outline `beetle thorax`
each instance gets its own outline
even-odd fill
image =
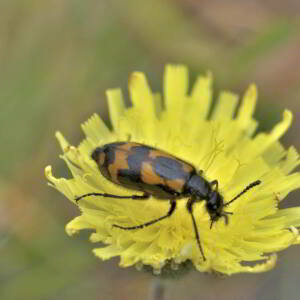
[[[186,193],[193,195],[197,198],[201,199],[202,200],[207,200],[212,191],[211,187],[208,181],[204,178],[199,175],[195,174],[196,175],[192,175],[186,184]]]

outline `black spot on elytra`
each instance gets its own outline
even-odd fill
[[[140,177],[141,175],[141,173],[142,163],[148,160],[149,160],[149,153],[151,150],[150,148],[143,146],[136,146],[131,148],[131,154],[128,155],[127,161],[130,172],[131,170],[132,177],[134,173],[136,177]]]
[[[159,184],[153,185],[142,182],[140,176],[137,174],[132,173],[131,170],[126,169],[122,169],[118,171],[118,180],[122,185],[122,186],[126,187],[130,189],[143,191],[161,199],[169,199],[178,197],[179,194],[166,185]]]
[[[106,147],[105,151],[104,149],[105,157],[104,167],[108,168],[108,166],[115,163],[116,159],[116,155],[115,148],[111,147]]]
[[[191,175],[183,170],[183,166],[181,162],[175,159],[170,158],[162,156],[159,156],[155,158],[153,162],[154,170],[156,174],[165,179],[172,180],[176,179],[180,179],[187,180],[189,177]]]
[[[106,147],[117,148],[117,147],[128,143],[124,142],[115,142],[113,143],[107,144],[105,145]]]
[[[98,163],[99,155],[100,155],[102,151],[105,155],[104,163],[101,165],[98,164],[98,166],[102,175],[108,179],[110,179],[110,175],[108,169],[109,165],[114,164],[116,161],[116,151],[117,147],[125,143],[121,142],[117,142],[119,143],[115,143],[107,144],[101,147],[96,148],[93,152],[92,154],[92,158]]]
[[[118,180],[120,184],[131,189],[138,190],[143,190],[142,185],[141,186],[142,182],[140,176],[140,174],[138,174],[129,169],[122,169],[118,170]]]
[[[166,185],[159,184],[155,185],[161,190],[165,192],[166,195],[169,195],[169,198],[171,198],[171,196],[175,196],[175,197],[179,196],[179,193],[175,191],[170,187]]]
[[[94,149],[91,155],[91,158],[96,162],[98,162],[98,159],[101,152],[103,152],[103,147],[98,147]]]
[[[91,157],[94,161],[98,162],[99,156],[103,151],[105,154],[105,161],[104,165],[107,167],[111,164],[115,162],[115,151],[118,146],[125,144],[124,142],[117,142],[115,143],[107,144],[97,148],[92,151]]]
[[[119,170],[118,171],[118,181],[121,183],[127,184],[128,183],[137,183],[141,182],[140,175],[136,173],[129,169],[121,169]]]
[[[122,169],[118,171],[118,181],[123,184],[127,186],[132,186],[136,185],[137,188],[139,183],[142,183],[141,176],[141,168],[142,164],[147,158],[150,150],[148,147],[140,146],[135,146],[130,149],[130,153],[127,158],[128,168],[129,169]]]
[[[131,151],[136,155],[144,156],[144,157],[149,155],[149,154],[151,150],[152,152],[153,148],[146,146],[142,146],[143,145],[139,146],[135,146],[131,148]]]

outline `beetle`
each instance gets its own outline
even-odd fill
[[[213,224],[222,217],[225,219],[225,224],[228,224],[228,215],[232,215],[232,212],[224,211],[224,208],[240,197],[250,189],[260,184],[261,180],[256,180],[244,188],[240,193],[227,203],[224,203],[224,198],[218,190],[218,180],[214,180],[210,182],[202,175],[204,171],[198,171],[190,164],[178,158],[163,151],[143,144],[132,142],[113,142],[115,143],[106,144],[93,150],[91,157],[97,164],[100,172],[107,179],[116,184],[129,189],[143,192],[142,195],[123,196],[104,193],[88,193],[75,198],[76,202],[85,197],[90,196],[98,196],[123,199],[133,199],[137,200],[148,199],[152,196],[158,199],[168,200],[170,204],[169,210],[166,214],[148,222],[136,226],[126,227],[115,224],[112,226],[124,230],[134,230],[143,228],[152,225],[169,217],[173,214],[176,208],[177,199],[188,198],[186,205],[187,210],[191,216],[196,239],[200,251],[204,261],[206,260],[200,241],[200,237],[193,211],[194,204],[201,201],[206,201],[205,206],[211,220],[210,228],[212,228]]]

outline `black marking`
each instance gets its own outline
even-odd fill
[[[143,163],[148,160],[150,160],[148,158],[150,150],[145,147],[133,147],[132,150],[134,150],[133,152],[129,154],[127,160],[129,169],[132,171],[132,175],[141,176],[142,164]]]
[[[170,187],[166,185],[161,184],[157,184],[154,186],[156,186],[161,190],[159,191],[164,191],[166,195],[171,198],[173,196],[177,198],[181,196],[178,192],[174,190]],[[161,199],[165,199],[167,198],[163,198]]]
[[[109,169],[108,168],[109,165],[114,163],[116,159],[116,156],[115,149],[112,147],[106,145],[102,147],[98,147],[92,152],[91,156],[94,161],[98,163],[99,157],[101,153],[103,153],[105,154],[105,158],[104,163],[102,166],[101,173],[103,168]],[[100,168],[100,165],[99,166]]]
[[[101,153],[103,152],[103,147],[98,147],[95,149],[94,150],[91,155],[91,158],[96,162],[97,162],[100,154]]]
[[[157,198],[160,199],[173,199],[178,198],[178,193],[170,189],[164,185],[160,184],[152,185],[153,184],[142,183],[141,186],[142,184],[143,191],[147,191]]]
[[[104,177],[106,177],[109,181],[111,178],[111,176],[109,172],[109,166],[115,163],[116,159],[116,154],[115,149],[114,149],[110,147],[105,147],[103,152],[105,153],[105,159],[103,165],[99,166],[99,168]]]
[[[188,173],[183,170],[183,166],[182,163],[175,159],[162,156],[159,156],[155,158],[153,162],[154,168],[155,173],[161,177],[168,180],[181,179],[186,180],[190,177],[190,173]]]
[[[175,191],[166,185],[161,184],[157,184],[155,185],[146,183],[142,181],[140,176],[139,175],[132,172],[132,170],[124,169],[122,169],[118,171],[118,180],[123,186],[128,188],[131,189],[147,192],[160,199],[171,199],[178,198],[179,194]]]
[[[111,165],[114,164],[116,161],[116,153],[114,148],[113,147],[109,148],[111,147],[105,147],[104,150],[105,156],[105,160],[104,167],[108,168],[110,164]]]
[[[121,146],[128,143],[126,142],[115,142],[113,143],[112,143],[104,145],[104,147],[109,148],[118,148],[118,146]]]
[[[132,152],[134,152],[135,155],[142,155],[140,156],[145,157],[149,155],[150,151],[154,150],[153,148],[141,145],[142,146],[134,146],[131,148]]]
[[[118,171],[118,181],[123,185],[132,189],[136,189],[136,188],[140,189],[140,187],[139,183],[143,182],[141,180],[140,174],[135,171],[137,170],[127,169],[121,169],[119,170]]]

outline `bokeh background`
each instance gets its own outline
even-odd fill
[[[209,0],[118,0],[112,1],[106,0],[54,0],[50,1],[28,0],[0,0],[0,236],[0,300],[109,299],[147,299],[153,283],[149,274],[130,269],[119,269],[117,258],[103,263],[91,253],[93,245],[88,242],[88,232],[69,238],[64,231],[65,224],[78,214],[78,210],[61,195],[47,186],[44,176],[44,166],[52,164],[56,176],[69,176],[66,167],[58,157],[60,150],[53,134],[58,129],[62,131],[71,143],[76,145],[83,137],[79,125],[95,112],[108,121],[105,89],[120,86],[127,94],[127,78],[132,71],[139,70],[146,72],[154,90],[160,90],[164,63],[184,63],[190,67],[192,81],[198,73],[210,70],[214,73],[216,91],[226,88],[240,93],[245,90],[249,83],[256,82],[259,89],[259,101],[256,116],[261,123],[261,129],[269,129],[280,119],[284,108],[292,109],[296,118],[293,125],[282,141],[287,145],[293,144],[299,149],[300,103],[300,4],[299,0],[229,0],[225,1]],[[165,299],[299,299],[300,257],[300,248],[293,247],[280,254],[277,267],[272,272],[256,275],[237,275],[224,279],[193,272],[177,281],[168,283]],[[288,196],[287,205],[299,205],[299,191]]]

